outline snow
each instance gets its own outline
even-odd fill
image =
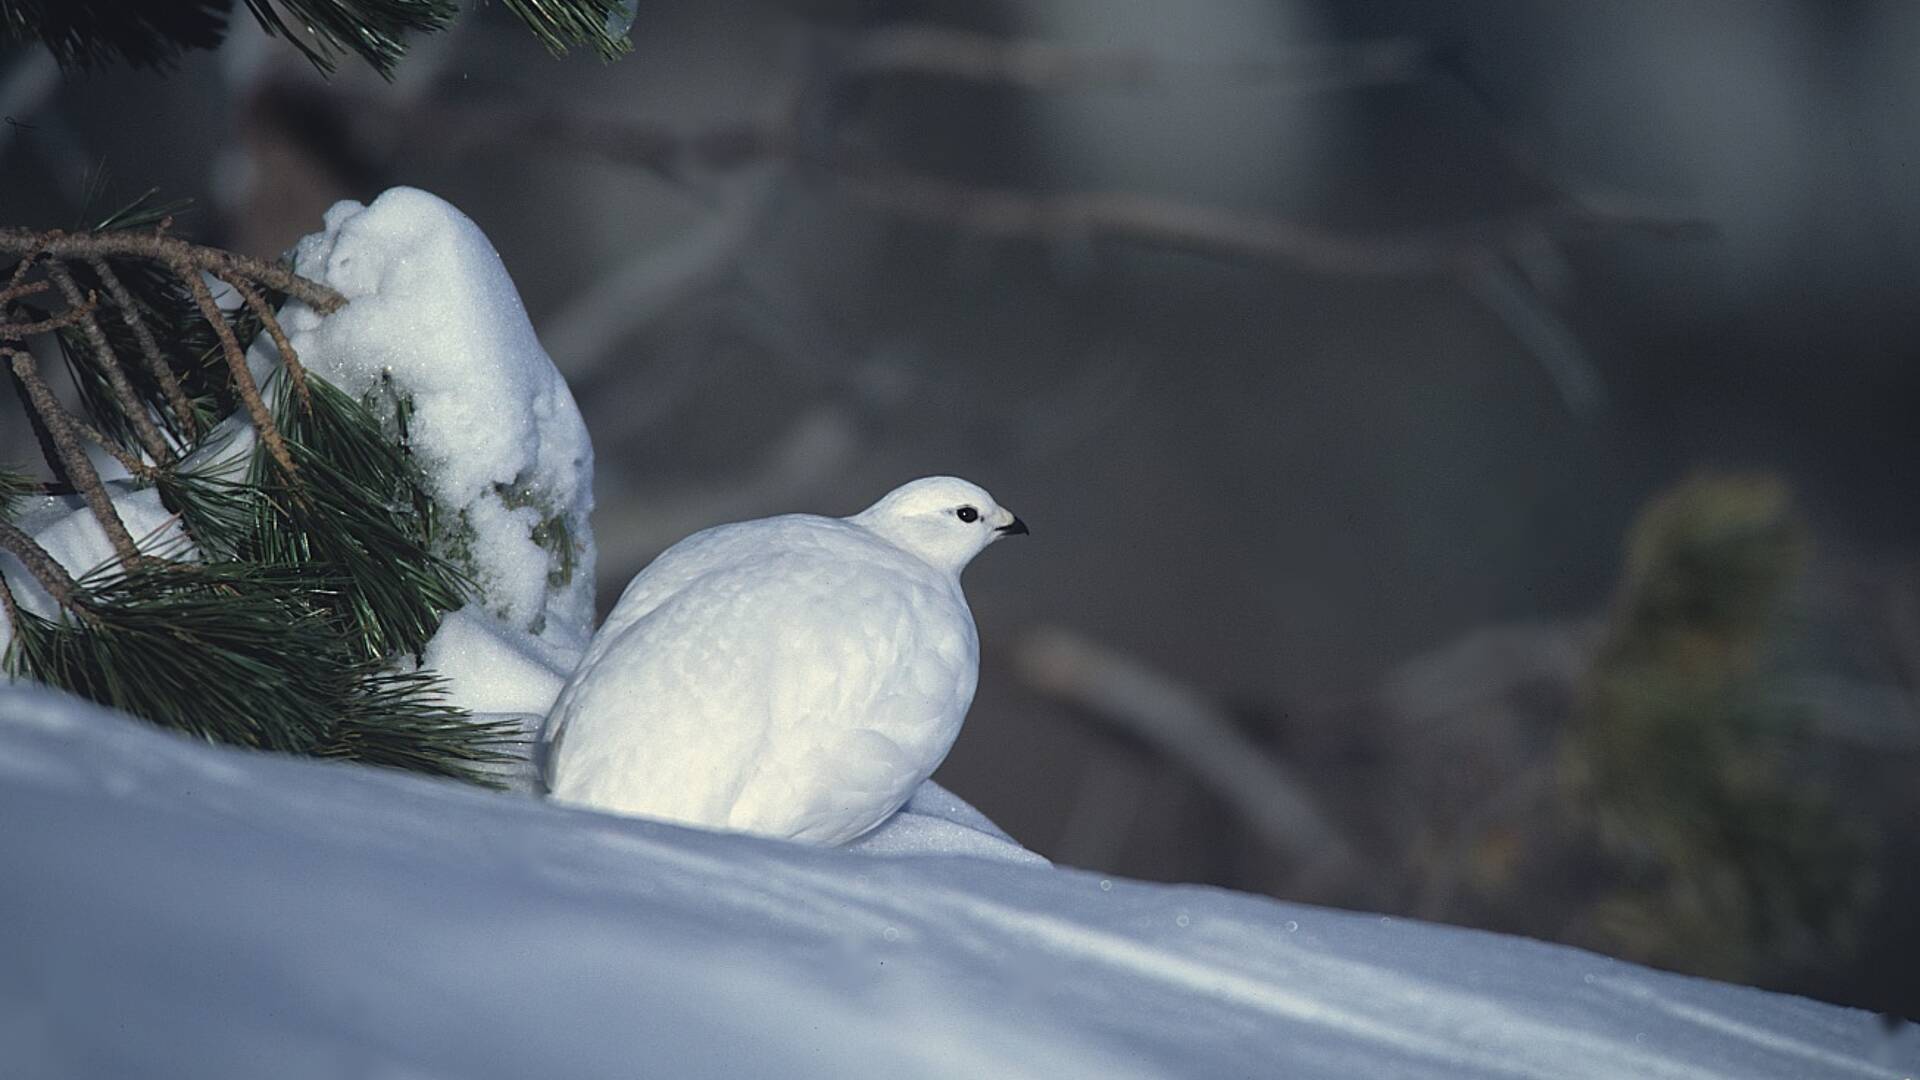
[[[454,534],[448,550],[480,584],[486,608],[509,626],[578,653],[592,631],[595,550],[589,525],[593,451],[570,391],[536,338],[505,266],[477,225],[445,201],[421,190],[396,186],[368,204],[343,200],[326,212],[323,231],[303,238],[293,251],[296,272],[339,290],[350,303],[326,318],[294,300],[280,313],[291,343],[305,365],[355,397],[411,401],[410,444],[424,466],[432,495]],[[257,340],[256,358],[272,347]]]
[[[1464,1077],[1905,1078],[1920,1070],[1920,1032],[1887,1033],[1869,1013],[1655,972],[1581,951],[1459,929],[1293,905],[1207,888],[1144,884],[1040,865],[940,853],[880,857],[610,816],[403,774],[198,744],[35,687],[0,691],[0,1062],[6,1077],[736,1077]]]
[[[545,717],[577,658],[571,652],[524,631],[517,630],[469,607],[448,614],[422,654],[422,666],[446,679],[449,700],[474,713],[487,714],[535,713]]]
[[[979,641],[958,575],[973,557],[1020,522],[975,484],[949,476],[908,482],[852,518],[793,514],[708,528],[684,539],[654,560],[627,586],[550,715],[548,779],[554,798],[621,813],[827,845],[842,844],[869,831],[905,802],[944,759],[962,725],[978,681]]]

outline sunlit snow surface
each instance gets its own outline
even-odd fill
[[[208,747],[37,689],[0,687],[0,1075],[8,1077],[918,1077],[1557,1077],[1726,1078],[1907,1077],[1920,1065],[1920,1034],[1886,1035],[1874,1016],[1763,992],[1664,975],[1578,951],[1494,935],[1278,903],[1208,888],[1146,885],[1067,870],[945,854],[936,842],[893,857],[795,846],[608,817],[383,771]]]

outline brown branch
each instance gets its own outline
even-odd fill
[[[93,258],[88,262],[121,313],[123,321],[136,339],[149,374],[156,380],[174,413],[182,434],[190,438],[197,432],[197,420],[191,404],[177,378],[162,353],[145,320],[140,317],[136,302],[104,258]]]
[[[23,531],[4,520],[0,520],[0,550],[5,550],[19,560],[47,593],[62,606],[71,610],[77,609],[78,584],[44,547]],[[0,597],[18,634],[17,611],[11,591],[6,589],[4,580],[0,578]]]
[[[1554,203],[1455,225],[1368,237],[1351,235],[1266,214],[1190,204],[1130,193],[1082,193],[1048,195],[984,188],[906,172],[863,172],[835,177],[852,196],[875,209],[1001,238],[1101,238],[1121,240],[1216,257],[1252,257],[1288,262],[1314,272],[1349,276],[1412,277],[1451,273],[1469,269],[1515,242],[1544,230],[1604,227],[1635,229],[1670,235],[1690,235],[1708,227],[1695,217],[1656,210],[1611,207],[1602,212],[1569,203]]]
[[[230,278],[227,283],[238,291],[247,305],[261,321],[281,356],[303,411],[311,412],[311,399],[306,370],[271,307],[258,292],[243,280]]]
[[[0,364],[0,370],[4,370],[22,411],[28,422],[43,460],[53,474],[55,482],[71,486],[71,478],[67,476],[61,464],[60,454],[45,423],[33,407],[26,384],[6,364]]]
[[[174,271],[189,288],[203,317],[216,332],[237,392],[245,405],[253,425],[271,456],[287,478],[294,478],[296,470],[291,454],[277,425],[264,401],[238,341],[196,266],[181,256],[170,263]]]
[[[23,259],[18,266],[7,288],[0,289],[0,308],[16,300],[50,290],[53,284],[46,279],[22,284],[20,280],[33,265],[32,261]]]
[[[0,355],[10,356],[13,373],[26,388],[33,411],[38,415],[55,446],[67,478],[79,489],[112,545],[123,567],[133,567],[142,557],[113,505],[97,472],[79,444],[72,421],[40,376],[32,355],[22,350],[0,346]]]
[[[56,284],[71,309],[81,312],[79,326],[93,352],[97,364],[109,382],[121,410],[150,459],[159,465],[172,461],[173,454],[141,399],[128,379],[124,369],[92,312],[98,297],[83,294],[69,270],[60,261],[50,261],[47,268],[48,277]]]
[[[16,227],[0,227],[0,253],[24,256],[43,254],[56,258],[83,260],[118,257],[137,257],[172,265],[183,264],[227,280],[242,278],[298,299],[322,314],[330,314],[346,304],[345,297],[325,285],[300,276],[278,264],[188,242],[165,234],[162,230],[142,232],[65,233],[58,231],[37,231]]]
[[[111,456],[133,476],[149,483],[159,475],[160,470],[128,451],[96,428],[82,420],[69,414],[68,419],[77,433]]]
[[[1419,41],[1397,38],[1303,48],[1273,55],[1240,57],[1221,60],[1176,60],[1147,50],[1066,45],[1036,40],[1006,39],[940,26],[908,23],[868,32],[853,42],[842,69],[850,76],[920,75],[1011,86],[1042,92],[1112,86],[1127,89],[1214,82],[1308,94],[1417,80],[1428,72],[1430,51]]]
[[[11,631],[17,638],[21,629],[20,614],[18,604],[11,588],[5,578],[4,574],[0,572],[0,615],[4,615]],[[0,650],[0,661],[4,661],[7,650]]]
[[[20,340],[46,333],[50,333],[78,324],[90,313],[96,302],[89,298],[83,298],[82,304],[70,307],[56,315],[34,322],[0,322],[0,340]],[[18,290],[20,295],[27,295],[29,290]],[[51,282],[39,282],[44,286],[51,287]]]
[[[1340,888],[1354,879],[1360,865],[1359,849],[1322,806],[1303,778],[1252,741],[1206,696],[1162,673],[1063,629],[1047,628],[1027,632],[1016,644],[1015,667],[1026,685],[1144,741],[1183,767],[1237,813],[1256,836],[1296,865],[1299,889]]]

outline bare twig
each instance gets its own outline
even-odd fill
[[[48,291],[52,288],[52,282],[44,280],[22,283],[21,279],[33,265],[33,260],[23,259],[17,266],[13,277],[8,286],[0,291],[0,308],[18,299]]]
[[[1176,60],[1147,50],[1066,45],[1036,40],[1005,39],[941,26],[905,23],[864,33],[850,45],[843,69],[849,76],[920,75],[1013,86],[1040,92],[1106,87],[1136,89],[1174,84],[1225,83],[1307,94],[1410,81],[1426,75],[1431,51],[1419,41],[1397,38],[1304,48],[1273,55],[1207,60]]]
[[[1062,629],[1045,629],[1028,633],[1017,646],[1016,663],[1025,681],[1037,690],[1069,703],[1145,741],[1192,772],[1239,815],[1261,839],[1301,868],[1298,880],[1311,892],[1349,881],[1358,865],[1357,849],[1343,831],[1322,810],[1304,783],[1245,736],[1206,697],[1158,672]]]
[[[80,491],[113,547],[123,566],[132,567],[141,559],[138,549],[113,505],[97,472],[79,444],[73,422],[41,378],[31,353],[0,345],[0,354],[9,357],[14,375],[26,389],[33,410],[40,418],[55,447],[67,477]]]
[[[541,323],[541,337],[550,353],[562,363],[577,386],[596,371],[620,341],[729,277],[766,217],[781,177],[774,174],[749,174],[683,236],[657,246],[637,249],[630,258],[576,292],[563,309]]]
[[[191,438],[197,431],[196,417],[180,383],[159,349],[158,343],[139,313],[133,298],[105,258],[92,258],[89,263],[121,314],[122,320],[136,339],[149,374],[156,380],[174,413],[183,435]]]
[[[83,260],[118,257],[137,257],[172,265],[183,264],[229,281],[239,277],[295,298],[324,315],[342,308],[347,300],[332,288],[298,275],[280,265],[166,236],[163,231],[133,232],[70,233],[0,227],[0,253],[24,256],[43,254],[56,258]]]
[[[68,419],[77,433],[97,446],[124,467],[129,474],[144,481],[152,481],[161,471],[124,448],[96,428],[82,420],[69,414]]]
[[[263,398],[246,360],[244,351],[202,277],[199,268],[183,257],[176,257],[169,263],[192,294],[203,318],[209,323],[217,335],[237,392],[248,411],[252,424],[271,456],[287,478],[296,476],[296,468],[288,447]]]
[[[240,278],[225,279],[242,297],[244,301],[259,319],[277,348],[303,410],[311,411],[311,399],[306,370],[299,360],[296,352],[274,312],[257,290]]]
[[[72,311],[80,312],[79,327],[93,353],[97,365],[108,380],[122,412],[151,460],[161,465],[173,459],[171,450],[126,375],[125,371],[93,313],[97,298],[91,295],[84,295],[68,269],[56,259],[47,265],[47,275],[56,285]]]
[[[0,340],[22,340],[43,334],[50,333],[78,324],[88,315],[94,306],[94,301],[84,298],[81,305],[70,307],[48,318],[32,322],[0,322]],[[30,294],[31,290],[8,290],[22,296]],[[37,283],[51,288],[51,282],[42,282]]]
[[[72,577],[45,548],[23,531],[4,520],[0,520],[0,547],[19,560],[47,593],[64,608],[76,608],[75,595],[79,587]],[[4,600],[7,615],[18,630],[17,611],[11,591],[6,589],[4,580],[0,578],[0,600]]]

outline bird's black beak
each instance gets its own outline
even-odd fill
[[[1028,526],[1016,515],[1009,524],[997,528],[996,532],[1004,536],[1015,535],[1026,535],[1030,533]]]

